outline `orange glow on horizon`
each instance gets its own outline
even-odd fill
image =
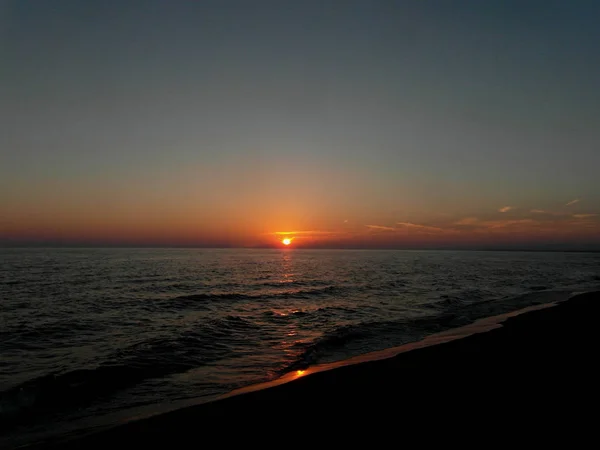
[[[227,214],[217,209],[211,209],[206,217],[190,213],[190,208],[174,207],[171,212],[141,204],[139,209],[128,209],[122,204],[92,208],[93,204],[69,208],[65,199],[65,204],[54,204],[48,201],[37,209],[31,204],[16,205],[10,220],[0,220],[0,245],[4,240],[12,245],[36,243],[91,245],[163,246],[277,248],[381,248],[458,247],[473,248],[493,246],[539,246],[561,242],[578,248],[589,244],[599,245],[600,212],[592,209],[571,214],[538,210],[516,210],[507,218],[506,213],[494,212],[487,214],[458,214],[431,220],[396,221],[365,217],[351,224],[337,225],[330,221],[322,220],[304,221],[303,226],[297,226],[292,219],[284,221],[262,214],[260,221],[271,223],[268,228],[258,221],[244,220],[235,213]]]

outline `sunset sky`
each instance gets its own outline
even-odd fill
[[[294,247],[459,248],[600,248],[600,1],[586,1],[408,1],[257,1],[92,1],[0,0],[0,244],[255,246],[278,246],[286,236]]]

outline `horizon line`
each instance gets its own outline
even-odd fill
[[[76,244],[37,244],[37,243],[13,245],[0,243],[0,250],[7,249],[120,249],[188,249],[192,250],[196,249],[209,250],[273,250],[290,251],[313,250],[356,250],[379,251],[487,251],[501,252],[503,251],[510,252],[555,252],[600,253],[600,246],[595,245],[590,248],[574,247],[570,247],[560,248],[561,245],[545,248],[540,246],[536,247],[426,247],[354,247],[350,246],[340,247],[289,247],[267,246],[205,246],[183,245],[136,245],[124,244],[120,245]]]

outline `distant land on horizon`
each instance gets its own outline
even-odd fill
[[[515,252],[559,252],[596,253],[600,252],[600,244],[575,245],[568,243],[545,244],[524,246],[511,245],[499,246],[406,246],[389,246],[385,247],[352,245],[344,246],[310,246],[286,247],[274,245],[250,246],[222,245],[191,245],[147,244],[130,244],[126,243],[114,244],[106,244],[89,242],[75,243],[47,242],[14,242],[0,241],[0,249],[121,249],[238,249],[242,250],[265,249],[293,251],[298,250],[368,250],[379,251],[383,250],[398,251],[470,251],[477,252],[482,251]]]

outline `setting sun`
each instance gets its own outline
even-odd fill
[[[290,238],[286,238],[282,240],[282,243],[287,246],[291,244],[292,240]]]

